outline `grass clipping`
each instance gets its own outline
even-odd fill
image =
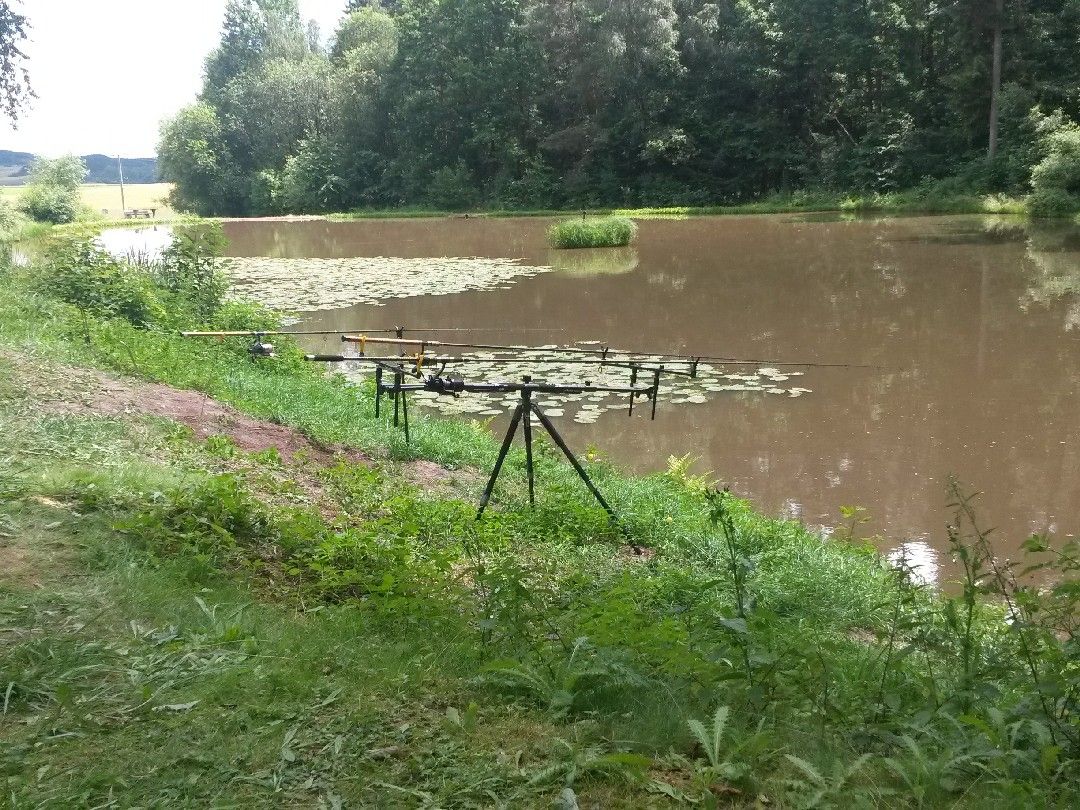
[[[609,247],[622,247],[631,243],[637,233],[637,226],[629,217],[610,216],[598,219],[580,219],[566,220],[555,223],[549,228],[548,237],[553,248],[563,249]]]

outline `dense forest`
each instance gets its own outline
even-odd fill
[[[1080,187],[1080,0],[450,0],[352,1],[338,30],[326,37],[303,21],[294,0],[230,0],[219,45],[207,58],[201,97],[163,126],[159,154],[163,177],[176,183],[175,205],[204,214],[298,212],[409,205],[444,208],[718,204],[796,190],[884,191],[909,188],[1026,194],[1035,189],[1045,210],[1070,208]]]

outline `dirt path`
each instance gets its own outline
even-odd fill
[[[123,415],[152,415],[170,419],[186,426],[200,439],[216,436],[226,436],[240,449],[248,453],[276,449],[286,460],[300,453],[314,460],[327,463],[342,455],[354,463],[371,463],[371,458],[357,450],[323,445],[312,440],[297,429],[249,416],[200,392],[176,388],[156,383],[129,381],[98,370],[65,366],[52,366],[47,370],[55,385],[51,388],[39,373],[24,375],[32,394],[49,412],[76,415],[118,416]],[[14,358],[17,368],[26,369],[26,359]]]
[[[249,416],[200,392],[175,388],[162,384],[125,379],[99,370],[51,363],[43,366],[18,353],[0,350],[0,354],[11,361],[34,399],[48,412],[90,416],[152,415],[172,420],[190,428],[196,437],[225,436],[244,452],[259,452],[275,448],[287,463],[297,457],[323,465],[344,461],[373,467],[374,460],[364,452],[340,445],[327,445],[310,438],[298,429]],[[430,461],[416,460],[402,464],[401,475],[423,489],[434,490],[475,478],[475,470],[452,471]]]

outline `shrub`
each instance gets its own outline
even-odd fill
[[[0,244],[5,244],[9,243],[17,238],[25,223],[23,216],[6,199],[0,199]]]
[[[78,214],[79,204],[79,187],[85,178],[87,170],[82,160],[72,155],[53,160],[37,159],[32,166],[28,185],[20,201],[21,210],[36,221],[60,224],[73,222]]]
[[[1031,174],[1032,195],[1028,199],[1029,212],[1034,216],[1044,217],[1063,216],[1074,213],[1080,206],[1080,125],[1068,120],[1059,112],[1041,119],[1038,126],[1039,148],[1042,158],[1034,167]]]
[[[228,283],[217,268],[225,239],[218,223],[178,226],[174,231],[174,238],[159,262],[141,263],[114,258],[92,238],[73,236],[58,239],[48,246],[40,283],[45,293],[99,317],[124,319],[137,326],[170,329],[216,324],[220,318],[230,323],[258,315],[258,324],[277,324],[277,317],[252,304],[227,309],[224,299]]]
[[[619,247],[628,245],[636,235],[637,227],[630,218],[613,216],[600,219],[567,220],[553,224],[547,233],[552,247],[564,249],[574,248]]]
[[[473,176],[463,162],[459,161],[455,166],[444,167],[435,172],[427,191],[428,201],[437,208],[448,210],[464,210],[475,206],[479,199]]]
[[[154,281],[177,301],[174,309],[183,317],[189,317],[200,323],[209,323],[221,308],[228,284],[217,269],[226,242],[219,223],[201,223],[196,225],[178,227],[174,229],[172,242],[164,252],[160,263],[154,271]]]
[[[1035,190],[1043,188],[1060,188],[1072,193],[1080,192],[1080,125],[1068,122],[1042,136],[1042,146],[1046,154],[1032,170],[1032,185]]]
[[[285,166],[280,176],[279,207],[291,213],[310,213],[345,208],[342,194],[344,183],[335,168],[340,162],[329,144],[323,140],[300,141],[297,152],[286,159]]]
[[[84,238],[61,241],[51,247],[40,283],[46,293],[96,316],[109,318],[120,317],[138,326],[149,326],[165,311],[153,283],[148,273],[117,260],[92,241]]]
[[[1039,188],[1027,198],[1027,208],[1031,216],[1040,218],[1063,217],[1068,216],[1080,209],[1080,198],[1060,188]]]

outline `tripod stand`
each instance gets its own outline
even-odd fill
[[[535,487],[532,416],[536,416],[543,428],[561,450],[586,486],[613,521],[617,521],[617,516],[593,482],[586,471],[548,417],[543,412],[532,397],[534,389],[531,385],[531,377],[524,377],[524,384],[520,389],[521,400],[514,410],[509,427],[504,438],[495,464],[480,501],[476,519],[480,519],[488,505],[502,468],[520,424],[522,428],[526,454],[526,466],[530,504],[535,504]]]

